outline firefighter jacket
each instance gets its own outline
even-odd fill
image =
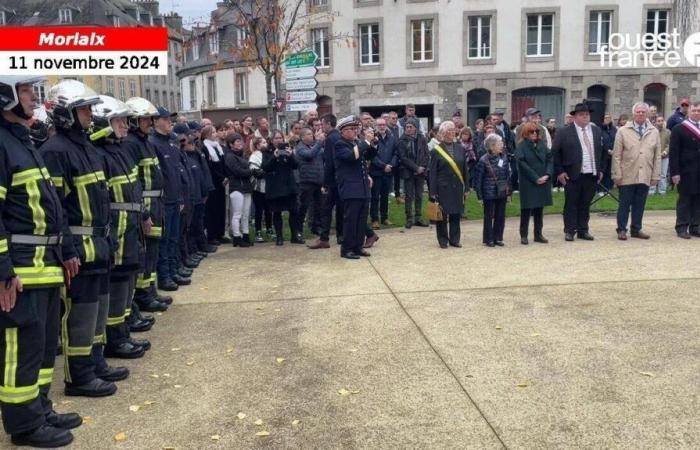
[[[35,148],[29,136],[29,129],[21,125],[8,123],[0,114],[0,283],[16,275],[20,276],[25,289],[48,287],[62,285],[64,281],[59,240],[62,226],[63,214],[60,200],[41,155]]]
[[[124,140],[121,145],[129,152],[133,160],[138,165],[138,177],[141,185],[145,210],[153,223],[151,230],[146,236],[159,239],[162,235],[163,229],[163,176],[157,154],[153,144],[149,141],[148,136],[138,131],[130,131],[128,136]]]
[[[143,236],[141,226],[141,221],[146,218],[142,201],[142,191],[138,176],[138,167],[125,147],[118,142],[108,138],[103,138],[94,143],[101,158],[102,156],[105,175],[109,188],[111,217],[110,236],[116,248],[114,253],[112,273],[134,273],[139,270],[144,258]]]
[[[164,204],[176,204],[183,205],[187,199],[186,181],[187,181],[184,167],[180,155],[180,150],[172,144],[170,135],[164,135],[154,130],[149,139],[156,151],[157,156],[159,160],[163,179],[163,200]]]
[[[40,148],[52,179],[61,198],[64,214],[63,256],[66,260],[78,256],[81,263],[80,274],[108,273],[111,257],[111,248],[109,236],[110,217],[109,204],[109,193],[103,166],[95,148],[88,140],[84,131],[75,129],[65,130],[58,127],[57,134],[52,137]]]

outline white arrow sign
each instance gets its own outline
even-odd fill
[[[317,80],[310,78],[303,78],[305,79],[288,80],[286,83],[286,88],[288,91],[299,90],[311,90],[316,88],[318,84]]]
[[[287,103],[286,108],[286,112],[304,112],[310,110],[317,110],[317,103]]]
[[[316,67],[312,66],[310,67],[287,68],[285,74],[285,78],[288,80],[307,78],[314,78],[317,73]]]
[[[303,91],[288,91],[287,94],[287,99],[286,97],[287,102],[311,102],[316,100],[317,94],[315,90],[307,90]]]

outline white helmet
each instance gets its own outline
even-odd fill
[[[133,129],[138,129],[138,118],[155,118],[159,116],[157,108],[151,102],[144,98],[140,97],[132,97],[127,100],[126,103],[131,113],[129,120],[129,126]]]
[[[101,102],[92,106],[93,116],[93,126],[90,138],[93,141],[110,135],[113,131],[111,124],[111,119],[119,117],[129,117],[131,113],[127,105],[119,100],[105,95],[99,95]]]
[[[72,127],[75,122],[74,109],[80,107],[93,105],[101,103],[102,101],[95,91],[81,82],[76,80],[69,80],[63,80],[50,89],[47,96],[47,113],[52,120],[55,126],[68,129]]]
[[[18,87],[22,85],[31,84],[35,84],[46,80],[46,76],[33,76],[27,75],[23,76],[15,75],[0,75],[0,110],[9,111],[19,105]],[[29,119],[20,106],[19,108],[14,111],[21,117],[25,119]]]

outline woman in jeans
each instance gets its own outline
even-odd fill
[[[276,240],[276,235],[272,228],[272,213],[267,203],[265,194],[266,188],[264,176],[264,170],[261,176],[252,178],[252,183],[253,189],[252,198],[255,209],[255,227],[256,233],[255,242],[260,243],[265,241],[262,234],[262,228],[263,218],[264,216],[267,238],[271,240]],[[268,144],[266,139],[262,137],[257,137],[252,140],[253,151],[249,159],[249,165],[251,170],[262,169],[263,156],[268,150]]]
[[[545,243],[549,241],[542,235],[543,223],[543,208],[552,204],[552,195],[551,180],[553,176],[553,157],[546,144],[541,138],[539,128],[533,123],[527,123],[521,127],[521,136],[522,142],[517,146],[515,157],[518,165],[521,213],[520,228],[521,244],[528,245],[528,237],[529,219],[532,214],[534,218],[534,242]]]
[[[475,170],[474,188],[478,198],[484,209],[483,242],[487,247],[504,246],[503,240],[506,205],[509,193],[510,170],[508,160],[503,154],[504,143],[500,135],[492,134],[485,138],[484,146],[488,152],[480,158]]]
[[[224,159],[229,181],[229,197],[231,212],[231,230],[233,238],[233,246],[247,247],[251,245],[248,232],[249,218],[252,199],[252,190],[251,177],[254,173],[249,167],[244,141],[241,135],[233,133],[226,136],[226,142],[228,149]]]
[[[273,213],[273,222],[276,234],[276,245],[283,246],[282,212],[288,211],[289,215],[288,221],[291,233],[291,244],[305,244],[298,229],[298,204],[297,200],[298,188],[294,172],[298,165],[293,153],[280,130],[274,130],[271,138],[274,151],[263,153],[263,161],[262,168],[265,172],[265,178],[266,200]]]

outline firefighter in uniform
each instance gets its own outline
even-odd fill
[[[109,300],[109,270],[111,255],[111,245],[109,239],[109,193],[102,164],[96,150],[88,140],[86,132],[92,121],[91,105],[102,102],[94,91],[77,80],[65,80],[50,88],[47,98],[47,113],[57,131],[40,149],[62,202],[64,214],[64,231],[62,247],[65,269],[72,278],[63,296],[65,310],[62,320],[62,342],[65,361],[65,395],[99,397],[115,394],[117,388],[114,382],[128,377],[128,369],[121,367],[108,367],[103,360],[103,352],[106,341],[105,331]],[[140,351],[135,347],[122,349],[124,353]]]
[[[0,324],[0,407],[4,429],[11,437],[13,444],[49,448],[67,445],[74,439],[69,429],[80,426],[82,419],[76,414],[56,414],[47,395],[52,379],[59,328],[60,302],[60,288],[64,283],[60,242],[63,217],[61,202],[42,158],[30,139],[29,124],[36,99],[33,88],[35,82],[43,81],[42,77],[0,76]]]
[[[93,105],[93,124],[90,139],[102,160],[109,190],[111,218],[110,235],[114,253],[110,274],[109,305],[106,334],[107,342],[106,355],[119,354],[122,345],[131,344],[136,347],[140,347],[141,351],[126,354],[130,358],[141,357],[150,347],[150,342],[131,338],[126,320],[130,312],[135,286],[136,275],[143,261],[143,229],[150,229],[152,223],[148,214],[143,214],[142,191],[138,178],[138,168],[128,151],[120,142],[128,133],[127,117],[130,113],[128,106],[120,101],[108,96],[100,96],[101,103]]]
[[[144,207],[152,222],[152,226],[145,233],[145,259],[143,271],[137,274],[135,295],[133,300],[140,310],[150,312],[165,311],[172,302],[172,297],[159,295],[156,288],[156,267],[160,242],[163,234],[163,177],[155,149],[148,139],[153,129],[153,119],[159,116],[156,107],[147,100],[139,97],[134,97],[127,100],[126,104],[130,108],[129,127],[129,133],[122,145],[128,149],[138,166],[138,176],[141,183]]]

